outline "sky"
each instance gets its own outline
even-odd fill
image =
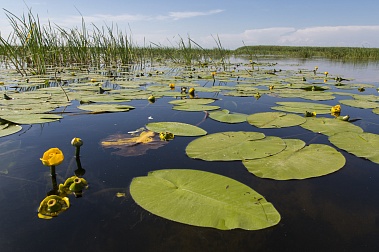
[[[81,26],[83,16],[88,31],[93,28],[93,24],[98,27],[117,26],[119,30],[131,37],[133,43],[140,46],[155,44],[165,46],[172,46],[177,47],[181,37],[185,40],[189,37],[203,48],[214,48],[218,46],[216,40],[221,42],[222,48],[233,49],[246,45],[318,46],[379,47],[379,0],[301,0],[188,0],[184,1],[178,0],[161,1],[157,0],[91,0],[0,0],[0,31],[3,38],[7,37],[12,30],[5,9],[19,17],[31,10],[34,16],[38,15],[41,24],[46,25],[49,21],[63,28],[69,29]]]

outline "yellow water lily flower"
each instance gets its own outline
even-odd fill
[[[194,88],[190,88],[189,90],[189,94],[194,95],[195,89]]]
[[[162,141],[166,141],[174,139],[174,134],[173,134],[169,132],[161,132],[160,131],[159,136]]]
[[[305,113],[305,117],[315,117],[317,114],[315,111],[313,112],[306,111]]]
[[[340,113],[341,111],[341,106],[340,105],[336,105],[331,108],[331,113]]]
[[[64,156],[62,152],[59,148],[50,148],[49,150],[44,153],[42,158],[40,158],[40,159],[45,166],[56,166],[62,163],[64,159]]]
[[[155,96],[152,95],[148,97],[148,101],[151,103],[154,103],[155,101]]]
[[[324,73],[326,77],[327,77],[329,73],[326,71]]]
[[[175,88],[175,84],[174,83],[170,83],[169,86],[171,89]]]

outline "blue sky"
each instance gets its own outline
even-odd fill
[[[90,1],[84,0],[0,0],[1,7],[19,16],[31,8],[34,15],[38,15],[42,24],[47,24],[48,20],[64,28],[81,27],[81,14],[90,30],[92,23],[99,27],[107,25],[117,25],[124,33],[131,34],[133,42],[141,46],[152,42],[157,44],[177,46],[180,37],[185,38],[189,37],[205,48],[218,47],[214,39],[219,37],[223,47],[230,49],[234,49],[244,45],[282,45],[305,46],[334,46],[379,47],[379,0],[373,0],[316,0],[312,1],[288,0],[188,0],[184,1],[176,0],[161,1],[155,0],[126,1],[118,0],[94,0]],[[4,38],[11,30],[4,10],[0,10],[0,33]]]

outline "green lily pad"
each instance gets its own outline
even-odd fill
[[[62,116],[54,114],[27,114],[23,113],[21,114],[5,115],[1,117],[3,119],[7,121],[11,122],[15,124],[39,124],[57,121],[63,118]]]
[[[235,113],[230,113],[230,111],[225,109],[223,109],[223,110],[211,112],[209,113],[209,117],[213,119],[214,120],[226,123],[241,123],[246,121],[247,114]]]
[[[330,112],[331,106],[329,105],[321,104],[317,103],[301,102],[277,102],[278,106],[271,107],[271,109],[277,110],[285,112],[298,113],[304,113],[307,111],[311,112],[315,112],[318,114],[329,114]]]
[[[379,107],[379,103],[371,101],[361,100],[339,100],[340,103],[349,106],[359,108],[364,108],[366,109],[371,108],[375,108]]]
[[[79,109],[93,112],[97,113],[112,112],[126,112],[130,110],[130,109],[134,109],[134,107],[129,105],[117,104],[91,104],[87,105],[82,105],[78,106]]]
[[[13,124],[9,124],[8,123],[0,125],[0,137],[1,137],[13,134],[18,132],[23,129],[22,128],[21,126]]]
[[[186,153],[189,157],[209,161],[228,161],[261,158],[276,154],[282,151],[286,146],[283,140],[278,137],[265,137],[264,133],[254,132],[224,132],[216,133],[201,137],[189,143],[186,148]]]
[[[344,150],[356,156],[364,158],[369,160],[375,163],[379,163],[379,135],[371,133],[365,132],[340,132],[329,137],[329,141],[333,144],[339,148]]]
[[[363,129],[349,122],[348,122],[341,120],[329,118],[324,118],[308,117],[306,122],[300,125],[302,127],[311,131],[329,136],[333,135],[340,132],[348,132],[346,131],[359,133],[363,132]]]
[[[250,115],[247,118],[248,123],[257,127],[262,128],[278,128],[289,127],[299,125],[305,122],[306,118],[303,117],[295,114],[289,114],[282,112],[266,112],[262,113],[258,113]]]
[[[146,124],[146,128],[152,131],[157,132],[168,132],[172,133],[176,136],[200,136],[205,135],[208,133],[206,131],[196,126],[184,123],[178,122],[154,122]]]
[[[205,111],[216,110],[220,108],[219,106],[207,105],[195,104],[191,104],[189,105],[178,105],[173,107],[172,109],[176,110],[185,111],[194,111],[192,112],[199,111]]]
[[[150,172],[147,176],[134,178],[131,183],[130,188],[130,194],[137,204],[146,210],[158,216],[181,223],[202,227],[209,227],[223,230],[227,230],[239,228],[246,230],[258,230],[273,226],[279,223],[281,218],[279,213],[270,202],[267,202],[265,198],[249,187],[235,180],[213,173],[202,171],[192,170],[176,169],[174,170],[161,170]]]
[[[342,168],[345,164],[345,159],[343,155],[332,147],[321,144],[312,144],[306,147],[304,141],[297,139],[284,139],[287,147],[284,151],[272,156],[260,159],[250,160],[244,160],[243,163],[248,170],[248,171],[261,178],[269,178],[277,180],[303,179],[322,176],[336,171]]]
[[[174,100],[169,102],[170,104],[179,105],[204,105],[212,103],[216,100],[212,99],[204,98],[199,98],[197,99],[188,99]]]

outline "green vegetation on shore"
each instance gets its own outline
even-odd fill
[[[379,60],[379,48],[351,47],[322,47],[300,46],[281,46],[259,45],[256,46],[244,46],[234,50],[234,54],[239,55],[245,55],[268,56],[285,56],[290,57],[305,58],[320,57],[329,59],[350,60]]]

